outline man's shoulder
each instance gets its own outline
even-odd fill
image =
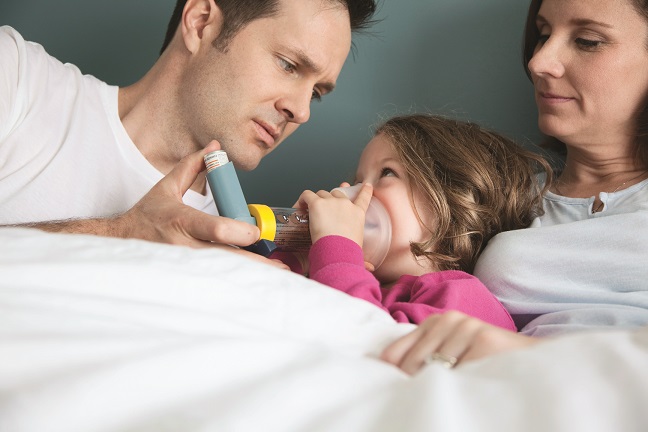
[[[5,54],[7,50],[12,50],[16,52],[17,55],[24,55],[27,49],[30,48],[34,50],[39,51],[46,55],[45,49],[38,43],[25,40],[21,33],[13,27],[6,25],[0,27],[0,48]]]
[[[10,26],[0,26],[0,57],[2,60],[0,64],[4,69],[9,70],[16,69],[17,74],[19,69],[24,71],[28,64],[30,71],[40,64],[44,64],[51,58],[40,44],[25,40],[19,31]]]
[[[8,38],[24,40],[19,32],[12,27],[8,25],[2,25],[4,26],[0,26],[0,38]]]
[[[19,46],[25,44],[24,40],[20,33],[13,28],[5,25],[6,26],[0,26],[0,50],[3,54],[3,59],[12,51],[17,52]]]

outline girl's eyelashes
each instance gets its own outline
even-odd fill
[[[397,177],[396,173],[390,168],[389,168],[386,167],[381,170],[381,174],[380,177],[391,177],[389,176]]]
[[[380,172],[379,176],[377,179],[373,178],[373,175],[369,176],[369,178],[364,178],[356,177],[356,178],[352,184],[355,185],[363,183],[369,181],[374,182],[374,183],[381,178],[386,177],[398,177],[398,175],[394,169],[386,167],[385,167],[380,170]]]

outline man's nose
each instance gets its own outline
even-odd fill
[[[303,91],[298,94],[293,95],[281,98],[277,101],[277,110],[280,111],[287,121],[293,123],[302,124],[308,121],[310,117],[310,108],[312,93],[312,91],[305,92]]]

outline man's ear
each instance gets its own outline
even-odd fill
[[[193,53],[197,52],[201,45],[205,43],[211,44],[220,33],[223,22],[222,12],[214,0],[187,0],[184,8],[180,25],[185,46],[189,51]]]

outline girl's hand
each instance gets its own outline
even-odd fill
[[[365,214],[372,196],[373,190],[371,184],[364,184],[353,203],[342,191],[335,190],[331,193],[321,190],[316,193],[309,190],[303,192],[298,201],[297,206],[308,209],[311,238],[313,243],[323,237],[330,235],[339,235],[350,239],[362,246],[363,242]]]
[[[498,353],[526,347],[539,343],[540,339],[529,337],[494,326],[477,319],[456,311],[451,311],[443,314],[433,315],[429,317],[410,333],[397,340],[387,347],[381,355],[381,359],[397,366],[407,373],[412,374],[416,373],[426,364],[434,360],[433,356],[437,354],[437,359],[445,363],[447,367],[452,367],[456,364],[478,359]]]

